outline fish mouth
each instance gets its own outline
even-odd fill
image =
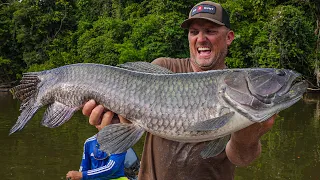
[[[302,80],[301,81],[299,77],[299,79],[295,79],[292,83],[292,84],[291,88],[286,91],[284,92],[286,93],[279,93],[275,95],[273,104],[279,104],[283,102],[290,101],[295,101],[296,99],[299,100],[306,91],[307,87],[308,89],[308,84],[306,81]]]
[[[306,92],[307,86],[306,81],[303,81],[300,74],[290,70],[266,69],[258,69],[250,71],[234,72],[224,78],[226,85],[223,92],[222,97],[226,103],[230,104],[237,111],[249,119],[256,122],[261,122],[284,109],[289,107],[301,99],[302,95]]]
[[[290,70],[280,69],[266,69],[259,77],[256,72],[249,72],[246,77],[246,81],[250,94],[260,101],[266,104],[269,104],[277,102],[283,101],[283,99],[287,99],[294,98],[295,93],[300,94],[301,92],[299,91],[300,87],[304,87],[305,82],[302,79],[301,74],[295,72]]]

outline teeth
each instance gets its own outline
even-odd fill
[[[210,51],[210,48],[206,47],[200,47],[199,46],[198,51]]]

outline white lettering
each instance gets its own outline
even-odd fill
[[[209,10],[213,11],[214,9],[215,8],[205,7],[204,8],[205,10]]]

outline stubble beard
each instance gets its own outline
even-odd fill
[[[203,71],[210,70],[221,69],[226,68],[224,61],[225,57],[227,56],[228,48],[227,46],[224,48],[219,52],[215,54],[212,58],[204,60],[199,59],[195,58],[195,56],[190,55],[192,64],[198,69],[198,68]]]

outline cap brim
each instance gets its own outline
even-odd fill
[[[226,26],[225,25],[225,24],[220,22],[220,21],[215,20],[215,19],[203,17],[194,17],[196,18],[192,18],[186,19],[183,23],[182,21],[181,28],[188,29],[192,22],[197,19],[204,19],[217,24],[220,25]]]

